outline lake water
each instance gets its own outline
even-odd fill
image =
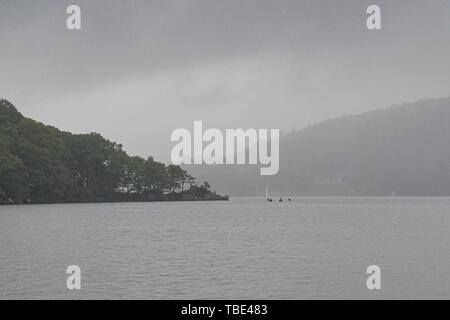
[[[417,198],[299,197],[292,203],[268,203],[256,198],[235,198],[227,202],[185,202],[0,206],[0,299],[224,299],[311,299],[450,298],[450,198]],[[78,264],[81,268],[81,291],[67,290],[66,285],[66,267]],[[375,264],[381,267],[381,290],[368,290],[366,286],[366,267]]]

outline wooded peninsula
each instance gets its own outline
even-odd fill
[[[75,134],[61,131],[56,128],[39,123],[22,115],[9,101],[2,99],[0,103],[0,204],[87,202],[166,201],[213,200],[228,200],[228,196],[222,196],[211,190],[207,181],[199,185],[187,171],[176,165],[168,165],[155,161],[153,157],[145,158],[127,155],[121,144],[107,140],[97,133],[83,134]]]

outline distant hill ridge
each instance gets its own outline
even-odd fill
[[[307,194],[360,195],[386,196],[390,195],[409,196],[450,196],[450,98],[424,100],[411,103],[325,121],[283,136],[280,141],[280,171],[275,177],[260,177],[254,167],[212,167],[199,166],[189,169],[197,175],[215,184],[219,190],[229,192],[233,195],[264,195],[265,186],[269,183],[274,193],[282,195]]]

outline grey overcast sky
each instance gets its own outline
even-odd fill
[[[297,0],[293,1],[239,0],[206,1],[183,0],[172,1],[128,0],[0,0],[0,96],[11,100],[24,115],[67,131],[79,133],[95,131],[110,139],[123,143],[129,154],[155,155],[158,160],[169,161],[171,148],[170,135],[175,128],[192,128],[194,120],[204,120],[204,127],[231,128],[264,128],[299,129],[311,123],[346,114],[356,113],[425,98],[448,96],[450,92],[450,0],[444,0],[361,0]],[[66,7],[71,4],[80,5],[82,12],[82,31],[66,30]],[[369,4],[378,4],[382,11],[382,30],[370,31],[366,28],[366,10]]]

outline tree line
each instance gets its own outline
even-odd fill
[[[0,203],[40,203],[73,202],[124,201],[183,200],[217,200],[228,199],[211,191],[208,183],[197,185],[195,179],[185,170],[178,166],[170,165],[155,161],[153,157],[144,158],[137,156],[129,156],[123,149],[122,145],[105,139],[99,133],[75,134],[61,131],[53,127],[47,126],[22,116],[8,100],[0,100]]]

